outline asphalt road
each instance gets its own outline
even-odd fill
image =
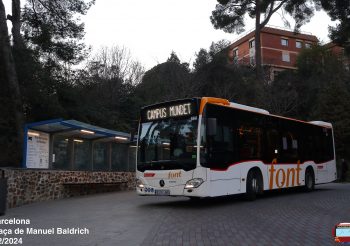
[[[2,229],[12,229],[12,233],[6,237],[22,238],[22,245],[44,246],[97,245],[217,245],[327,245],[335,245],[331,233],[332,228],[339,222],[350,222],[350,184],[339,184],[333,183],[317,186],[315,192],[305,193],[298,191],[286,191],[267,193],[254,202],[245,201],[241,196],[235,196],[216,199],[206,199],[195,202],[190,201],[186,198],[160,197],[139,197],[133,192],[118,192],[65,199],[28,205],[8,210],[5,216],[0,217],[0,219],[17,218],[30,220],[30,225],[8,225],[0,224],[0,237],[4,238]],[[57,228],[87,228],[90,234],[76,235],[57,235]],[[41,229],[55,228],[55,235],[26,235],[26,228]],[[16,227],[25,230],[23,235],[13,234]]]

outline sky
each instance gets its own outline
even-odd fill
[[[210,21],[211,12],[216,8],[217,0],[105,0],[96,0],[96,3],[91,8],[86,15],[81,18],[85,25],[85,43],[93,48],[94,53],[102,46],[123,46],[129,49],[133,58],[139,61],[147,70],[158,64],[166,61],[172,51],[176,52],[181,61],[192,64],[195,58],[195,54],[200,48],[204,48],[208,49],[211,43],[222,39],[226,39],[232,42],[237,39],[237,35],[223,32],[222,30],[215,30]],[[328,34],[328,25],[334,25],[325,12],[316,12],[310,23],[303,26],[300,31],[309,32],[317,36],[321,42],[325,42],[329,41]],[[280,14],[276,13],[271,19],[269,24],[279,27],[283,27],[283,22],[281,21]],[[254,21],[248,18],[246,22],[246,31],[254,29]],[[6,10],[8,14],[11,7],[11,0],[4,0]]]

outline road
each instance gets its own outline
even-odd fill
[[[237,196],[215,199],[206,199],[194,202],[184,197],[177,198],[171,197],[139,197],[133,192],[118,192],[71,198],[28,205],[8,210],[5,216],[0,217],[0,219],[20,218],[31,220],[29,225],[0,225],[0,229],[31,228],[41,229],[48,228],[86,228],[90,231],[88,235],[24,235],[12,235],[12,237],[22,237],[23,245],[37,246],[76,245],[175,245],[291,245],[334,245],[331,230],[338,222],[350,222],[350,184],[341,184],[333,183],[317,186],[315,192],[305,193],[298,191],[279,191],[265,194],[254,202],[245,201],[241,196]]]

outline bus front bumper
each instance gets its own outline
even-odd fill
[[[145,196],[188,196],[199,197],[203,197],[207,196],[205,187],[206,183],[207,182],[203,182],[200,186],[188,188],[185,184],[167,187],[154,187],[146,184],[142,184],[142,185],[138,184],[136,187],[136,191],[138,195]]]

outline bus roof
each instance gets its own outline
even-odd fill
[[[202,100],[200,108],[200,113],[202,113],[202,111],[206,103],[208,103],[220,105],[224,106],[238,109],[252,112],[262,114],[269,115],[271,116],[285,119],[295,121],[302,123],[310,124],[328,128],[332,128],[332,124],[328,122],[320,121],[311,121],[309,122],[296,119],[277,115],[271,114],[267,110],[255,107],[254,107],[227,101],[229,100],[219,98],[203,97],[202,96]]]
[[[199,114],[202,114],[204,108],[207,103],[218,105],[222,105],[223,106],[251,112],[261,114],[268,115],[274,117],[282,118],[283,119],[290,120],[302,123],[316,125],[322,127],[328,128],[332,128],[332,124],[328,122],[320,121],[309,121],[309,122],[296,119],[272,114],[268,111],[264,109],[249,106],[233,102],[229,102],[227,99],[211,97],[193,97],[195,98],[180,99],[163,102],[145,106],[141,108],[143,110],[147,108],[170,103],[180,102],[188,100],[197,100],[200,102],[198,106],[199,106]]]
[[[251,111],[264,114],[271,114],[266,110],[258,108],[245,105],[232,102],[230,102],[230,106],[235,108],[239,108],[244,110]]]
[[[321,126],[328,127],[332,128],[332,124],[328,122],[320,121],[310,121],[309,123]]]

